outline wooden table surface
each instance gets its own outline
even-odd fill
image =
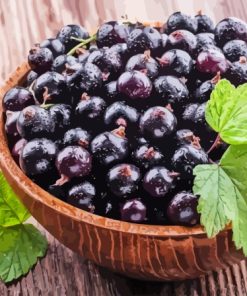
[[[0,86],[8,75],[12,71],[27,57],[27,53],[31,46],[47,37],[55,36],[59,28],[65,24],[74,23],[80,24],[86,27],[91,31],[95,31],[98,25],[106,20],[120,19],[122,15],[127,15],[130,20],[165,21],[170,14],[178,10],[193,15],[201,9],[216,22],[227,16],[235,16],[247,21],[247,15],[246,0],[143,0],[0,0]],[[231,268],[191,281],[163,283],[142,282],[123,277],[96,266],[92,263],[85,260],[62,245],[32,219],[32,223],[36,224],[46,236],[49,242],[49,248],[46,257],[41,260],[29,274],[18,281],[7,286],[0,282],[0,296],[11,295],[31,295],[72,296],[76,295],[89,296],[119,295],[123,296],[134,295],[194,295],[229,295],[234,296],[247,295],[247,267],[244,261],[239,265],[235,265]]]

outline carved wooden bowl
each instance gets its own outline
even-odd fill
[[[180,280],[199,277],[197,276],[237,263],[244,258],[242,253],[236,250],[232,241],[232,232],[230,228],[223,231],[214,238],[208,239],[201,226],[197,226],[190,228],[178,226],[162,226],[142,225],[113,220],[92,214],[74,207],[54,197],[31,181],[18,167],[12,157],[8,148],[4,128],[4,118],[1,100],[8,89],[23,82],[29,70],[28,64],[24,63],[12,74],[0,90],[0,163],[2,171],[14,190],[34,217],[53,235],[63,244],[84,257],[91,260],[99,265],[134,278],[150,280]]]

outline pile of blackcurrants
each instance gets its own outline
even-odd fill
[[[157,28],[137,23],[110,21],[101,25],[96,34],[90,37],[85,28],[77,25],[69,25],[62,28],[54,39],[47,39],[30,50],[27,60],[32,70],[28,74],[25,85],[11,88],[3,98],[3,108],[6,113],[6,122],[5,127],[13,157],[27,176],[40,186],[55,196],[81,209],[110,218],[139,223],[157,224],[194,225],[200,222],[197,207],[198,197],[192,194],[193,178],[193,168],[197,165],[218,161],[228,146],[217,139],[217,134],[209,128],[205,120],[205,106],[216,83],[222,78],[228,78],[235,86],[247,82],[247,24],[236,18],[226,18],[214,26],[210,18],[200,12],[194,18],[177,12],[170,16],[162,28]]]

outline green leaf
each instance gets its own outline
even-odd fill
[[[27,220],[30,216],[29,212],[28,211],[19,200],[7,182],[5,178],[1,172],[0,173],[0,226],[5,227],[14,226],[12,225],[17,225]]]
[[[231,96],[235,89],[235,88],[228,80],[224,79],[221,79],[216,85],[214,89],[211,94],[210,99],[207,104],[205,112],[205,116],[208,123],[216,132],[219,132],[221,128],[222,124],[225,120],[224,107],[227,102]]]
[[[223,79],[216,85],[211,95],[206,107],[205,114],[205,118],[208,123],[215,131],[219,133],[221,138],[227,143],[237,145],[247,144],[247,83],[240,86],[236,88],[227,80]]]
[[[240,146],[230,146],[223,156],[219,165],[215,164],[207,165],[198,165],[194,170],[195,177],[193,190],[194,194],[200,195],[198,207],[198,211],[201,215],[201,223],[204,227],[209,237],[216,235],[219,231],[223,230],[228,223],[232,221],[233,235],[233,239],[237,248],[242,248],[247,257],[247,233],[246,229],[247,221],[247,145],[242,145]]]
[[[242,145],[240,146],[230,146],[225,153],[222,158],[220,163],[224,170],[228,175],[231,179],[236,189],[236,199],[233,200],[235,203],[234,207],[236,208],[236,218],[232,221],[233,231],[233,239],[237,248],[242,248],[247,257],[247,233],[246,229],[247,221],[247,145]]]
[[[30,224],[20,225],[0,229],[0,279],[6,283],[11,281],[27,273],[37,261],[37,258],[42,257],[45,255],[47,247],[47,241],[41,234],[33,225]]]
[[[209,237],[213,237],[220,231],[228,224],[230,220],[226,212],[231,213],[231,200],[229,200],[229,192],[233,192],[234,189],[228,177],[221,167],[217,165],[198,165],[194,170],[195,177],[193,190],[194,194],[200,195],[198,206],[198,211],[201,215],[201,224],[204,225],[206,231]]]

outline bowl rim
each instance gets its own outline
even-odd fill
[[[12,157],[8,147],[4,127],[4,114],[2,104],[3,97],[7,90],[23,81],[30,70],[31,70],[27,62],[24,62],[13,72],[0,88],[0,167],[8,181],[13,184],[13,183],[26,194],[27,194],[34,200],[42,203],[63,215],[75,220],[96,226],[104,229],[148,236],[175,237],[201,235],[205,235],[202,225],[198,225],[190,227],[167,225],[154,225],[140,224],[116,220],[90,213],[75,207],[57,198],[41,188],[28,178],[17,165]]]

